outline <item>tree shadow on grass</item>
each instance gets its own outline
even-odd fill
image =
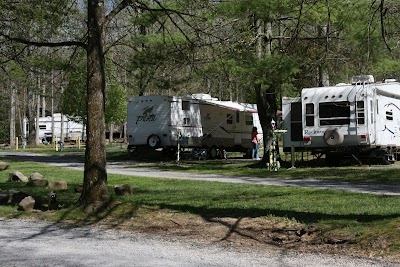
[[[285,210],[273,209],[269,210],[257,209],[224,209],[200,207],[196,207],[185,205],[175,205],[163,204],[160,208],[189,212],[198,215],[207,222],[221,226],[226,229],[224,236],[219,238],[219,241],[228,241],[234,234],[247,240],[251,240],[261,244],[283,246],[289,247],[298,245],[302,243],[311,245],[322,244],[332,245],[345,244],[356,244],[355,235],[351,233],[343,234],[327,233],[331,230],[340,230],[347,227],[349,222],[369,223],[377,221],[382,221],[392,219],[396,219],[400,217],[400,213],[387,215],[365,215],[349,214],[341,215],[318,213],[298,212],[290,210]],[[254,225],[249,226],[245,224],[241,226],[243,219],[255,219],[260,217],[275,217],[286,218],[297,221],[300,225],[293,227],[287,227],[280,225],[276,225],[273,220],[268,223],[259,222]],[[320,229],[317,223],[322,220],[333,221],[337,221],[337,225],[326,233]],[[307,238],[305,241],[301,238],[304,236]]]
[[[189,212],[200,216],[209,222],[215,218],[223,217],[236,218],[236,219],[245,217],[254,218],[266,216],[273,216],[294,219],[302,223],[309,224],[315,224],[322,220],[331,221],[356,221],[362,223],[367,223],[384,220],[398,218],[400,217],[400,213],[385,215],[370,215],[346,214],[342,215],[305,212],[299,212],[291,210],[265,209],[249,208],[251,209],[227,208],[222,209],[202,207],[195,207],[188,205],[159,204],[159,207],[184,212]]]

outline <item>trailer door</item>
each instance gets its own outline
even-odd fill
[[[236,111],[234,115],[234,141],[235,145],[239,145],[242,143],[243,133],[242,124],[244,120],[243,113],[243,112]]]

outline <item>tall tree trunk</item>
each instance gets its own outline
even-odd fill
[[[262,84],[256,84],[255,87],[257,107],[261,126],[263,130],[264,150],[263,162],[268,159],[267,155],[269,155],[269,148],[271,141],[272,134],[271,129],[272,131],[271,122],[272,120],[277,121],[276,114],[277,106],[276,93],[275,95],[276,87],[270,86],[267,88],[262,88]]]
[[[52,139],[54,139],[55,130],[54,113],[54,74],[52,69],[51,74],[51,125]],[[61,93],[62,95],[62,92]]]
[[[104,112],[105,104],[105,73],[104,64],[105,64],[103,47],[104,37],[104,23],[105,19],[104,10],[104,1],[100,0],[88,0],[88,35],[87,58],[87,70],[88,74],[87,83],[87,136],[85,156],[84,185],[80,201],[84,206],[86,212],[95,212],[101,209],[108,201],[109,197],[107,185],[106,159],[105,144],[105,116]]]
[[[318,27],[318,36],[321,40],[325,40],[325,55],[323,59],[323,62],[319,62],[318,71],[318,85],[321,87],[325,87],[329,86],[330,80],[330,78],[329,73],[327,69],[324,65],[325,65],[326,58],[326,54],[328,54],[329,48],[329,34],[328,30],[329,28],[329,24],[326,24],[328,25],[322,27]]]
[[[64,113],[60,113],[60,142],[63,143],[64,143],[65,134],[64,127],[65,123],[64,118]]]
[[[46,96],[45,98],[46,92],[46,85],[45,80],[47,79],[43,79],[42,86],[42,92],[41,103],[42,101],[41,108],[41,117],[46,117]],[[45,75],[44,76],[45,78]]]
[[[12,82],[11,85],[11,92],[10,107],[11,105],[10,114],[10,147],[13,148],[16,146],[16,102],[16,90],[14,82]]]
[[[36,108],[35,131],[35,146],[38,146],[40,137],[39,138],[39,134],[40,126],[39,128],[40,122],[40,94],[37,94],[36,99]]]
[[[27,144],[30,147],[35,147],[36,145],[36,130],[35,115],[35,111],[36,95],[33,88],[29,87],[27,90],[27,113],[29,129],[28,131]],[[31,72],[30,75],[29,75],[32,81],[33,78],[33,74]]]
[[[110,144],[113,143],[114,128],[114,124],[112,123],[110,123],[109,128],[110,129],[109,132],[109,142]]]
[[[269,152],[269,146],[271,142],[271,121],[273,118],[276,122],[276,112],[277,108],[276,93],[276,88],[271,85],[266,87],[259,83],[254,86],[255,88],[257,107],[261,126],[263,131],[263,136],[264,154],[262,162],[263,166],[268,158]],[[266,56],[271,55],[272,51],[271,41],[272,39],[272,24],[258,19],[256,24],[257,26],[257,36],[258,36],[256,49],[257,57],[261,59]]]

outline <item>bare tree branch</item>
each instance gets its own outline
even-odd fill
[[[384,17],[385,13],[384,6],[384,0],[381,0],[380,4],[379,5],[380,17],[381,29],[381,33],[383,41],[385,44],[390,53],[392,50],[387,42],[386,37],[386,32],[384,22]]]
[[[12,37],[3,33],[0,33],[0,37],[1,36],[11,41],[15,42],[32,46],[41,47],[60,47],[77,46],[81,47],[85,49],[87,48],[87,46],[84,42],[78,41],[72,41],[52,42],[41,42],[33,41],[17,37]]]

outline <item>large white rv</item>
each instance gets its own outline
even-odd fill
[[[310,151],[316,154],[325,154],[328,164],[334,165],[345,155],[351,155],[361,163],[366,159],[380,159],[387,163],[394,160],[395,153],[400,146],[400,84],[392,80],[376,83],[371,75],[352,77],[352,84],[340,84],[336,86],[312,88],[306,88],[302,90],[301,97],[295,98],[284,97],[282,101],[283,127],[288,130],[288,134],[284,135],[284,151],[290,151],[292,146],[297,151]]]
[[[215,158],[220,150],[244,152],[251,148],[251,135],[252,127],[256,125],[261,133],[261,129],[256,106],[252,104],[240,103],[229,101],[221,101],[206,94],[195,94],[188,96],[181,97],[173,96],[158,96],[154,95],[146,96],[136,96],[129,99],[128,104],[127,132],[128,142],[128,150],[131,152],[140,147],[149,147],[154,149],[161,148],[165,149],[176,150],[179,141],[181,147],[200,148],[207,150],[209,157]]]

